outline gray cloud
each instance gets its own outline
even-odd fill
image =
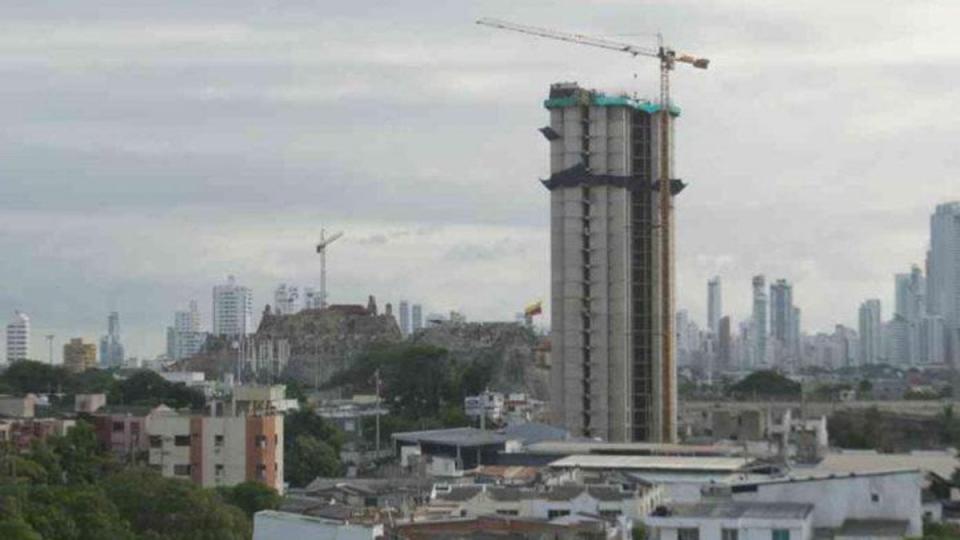
[[[485,15],[609,36],[662,32],[678,47],[709,56],[715,62],[707,73],[676,72],[675,97],[684,112],[678,124],[678,169],[691,186],[681,197],[678,213],[679,303],[702,319],[706,278],[719,271],[726,283],[725,303],[736,316],[748,312],[750,275],[793,278],[805,323],[811,330],[854,321],[856,305],[864,296],[892,297],[892,274],[922,260],[928,213],[936,202],[956,196],[958,127],[945,120],[960,104],[956,91],[960,50],[953,26],[960,8],[948,3],[813,2],[784,4],[747,0],[713,2],[608,0],[589,2],[330,2],[291,0],[138,3],[98,0],[48,6],[28,1],[5,6],[0,43],[0,118],[0,247],[8,256],[0,265],[0,314],[20,307],[34,315],[36,354],[45,351],[42,334],[97,336],[108,309],[121,309],[131,352],[145,356],[159,352],[171,312],[194,297],[208,304],[210,286],[232,272],[256,288],[258,303],[270,302],[270,288],[280,281],[311,285],[319,274],[311,247],[321,227],[348,231],[331,255],[331,282],[338,300],[362,300],[370,291],[394,302],[402,297],[425,302],[431,310],[462,309],[475,318],[508,318],[528,299],[548,296],[547,194],[536,180],[547,173],[546,146],[535,130],[547,120],[541,103],[549,83],[563,79],[650,95],[656,90],[655,66],[639,59],[477,27],[471,21]],[[619,38],[646,43],[644,34]]]

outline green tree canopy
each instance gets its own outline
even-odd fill
[[[752,373],[729,388],[728,393],[737,397],[747,399],[754,397],[788,399],[798,399],[801,395],[801,385],[774,371],[766,370],[761,370]]]
[[[278,508],[282,499],[275,489],[258,482],[247,481],[232,487],[221,488],[219,492],[224,501],[241,509],[250,517],[257,512],[263,510],[274,510]]]
[[[340,475],[342,471],[338,455],[332,446],[324,441],[310,435],[299,435],[291,444],[289,453],[285,452],[285,478],[292,486],[303,487],[319,476],[327,477]]]

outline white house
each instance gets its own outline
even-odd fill
[[[722,501],[724,502],[680,503],[658,508],[645,522],[655,540],[811,540],[813,536],[813,505],[800,503]]]

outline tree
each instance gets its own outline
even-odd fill
[[[8,540],[43,540],[43,537],[38,533],[27,523],[20,519],[5,519],[0,521],[0,538]]]
[[[4,382],[17,394],[49,392],[68,387],[70,375],[68,371],[61,366],[52,366],[48,364],[29,360],[14,363],[7,368],[3,375]]]
[[[801,394],[801,385],[773,371],[767,370],[761,370],[752,373],[732,386],[728,391],[731,395],[742,398],[760,397],[765,398],[798,399]]]
[[[154,540],[248,540],[252,534],[249,520],[239,508],[225,503],[215,491],[201,488],[185,480],[164,478],[154,471],[143,468],[128,468],[107,478],[103,484],[107,496],[118,508],[120,516],[131,524],[133,530],[143,538]]]
[[[147,370],[140,370],[114,386],[108,398],[108,402],[132,405],[143,405],[152,406],[164,404],[173,408],[183,408],[202,409],[205,404],[205,397],[201,392],[181,384],[168,382],[157,373]]]
[[[294,441],[289,452],[285,451],[285,478],[292,486],[303,487],[319,476],[326,477],[337,476],[341,475],[341,464],[337,453],[331,445],[315,437],[308,435],[298,435]]]
[[[274,510],[278,508],[282,499],[275,489],[258,482],[247,481],[228,488],[221,488],[219,491],[226,503],[236,506],[242,510],[250,517],[257,512],[263,510]]]

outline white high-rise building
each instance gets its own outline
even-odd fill
[[[8,364],[29,359],[30,355],[30,319],[26,314],[19,311],[16,311],[13,317],[6,327],[6,356]]]
[[[252,291],[248,288],[237,284],[235,276],[229,276],[227,284],[215,286],[213,290],[212,329],[214,335],[227,336],[242,336],[254,332],[253,316]]]
[[[411,332],[414,333],[419,330],[423,328],[423,323],[422,304],[415,304],[412,306],[411,317]]]
[[[946,362],[957,365],[960,358],[960,201],[938,205],[930,220],[930,246],[927,263],[927,309],[930,315],[937,315],[943,317]]]
[[[861,365],[870,365],[879,363],[883,352],[883,331],[881,307],[880,299],[870,299],[860,304],[859,313],[860,361]]]
[[[207,334],[201,330],[201,322],[197,302],[191,300],[188,310],[174,312],[174,325],[167,328],[167,354],[170,360],[176,361],[193,356],[200,351],[206,340]]]
[[[281,284],[275,289],[274,296],[274,303],[273,312],[280,315],[290,315],[298,313],[302,308],[302,303],[299,288],[295,286],[289,286],[286,284]]]
[[[707,318],[707,325],[711,333],[716,334],[719,330],[719,322],[723,315],[722,310],[722,293],[720,276],[716,276],[708,281]]]
[[[410,335],[411,331],[410,305],[408,301],[402,299],[399,305],[399,324],[402,335],[406,336]]]

